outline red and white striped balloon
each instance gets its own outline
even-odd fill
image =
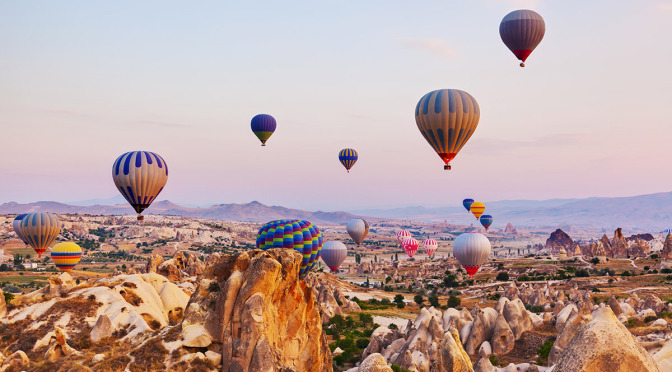
[[[402,242],[402,247],[403,249],[409,257],[410,258],[414,257],[413,256],[417,251],[419,247],[419,242],[416,240],[412,238],[408,238]]]
[[[430,258],[431,257],[432,257],[438,247],[438,243],[434,240],[432,239],[428,239],[423,242],[423,246],[424,250]]]
[[[396,236],[398,243],[402,244],[404,240],[405,240],[411,237],[411,233],[405,230],[400,230],[402,231],[397,232]]]

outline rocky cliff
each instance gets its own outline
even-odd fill
[[[546,242],[546,248],[550,253],[556,254],[561,248],[565,248],[566,250],[570,250],[574,253],[574,243],[570,236],[561,229],[558,229],[552,233]]]

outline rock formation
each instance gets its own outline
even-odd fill
[[[571,249],[573,252],[574,243],[572,239],[563,230],[559,229],[553,232],[547,240],[545,247],[550,253],[555,254],[561,249],[559,248]]]
[[[619,258],[623,258],[628,256],[628,245],[626,240],[622,233],[622,228],[617,228],[614,233],[614,237],[611,242],[611,245],[613,253],[613,257]]]
[[[672,234],[668,233],[665,239],[662,251],[661,252],[661,258],[666,259],[672,259]]]
[[[653,359],[637,341],[635,337],[619,322],[610,307],[603,307],[596,311],[593,319],[578,331],[569,343],[553,368],[553,372],[589,372],[596,371],[629,372],[635,371],[642,372],[657,372],[661,371]]]

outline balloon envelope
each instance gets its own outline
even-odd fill
[[[349,221],[346,228],[348,233],[355,243],[359,246],[361,242],[365,239],[369,231],[369,223],[362,219],[357,218]]]
[[[431,257],[432,257],[435,252],[438,248],[438,243],[434,240],[432,239],[428,239],[423,242],[423,246],[424,250],[430,258]]]
[[[348,172],[354,165],[358,159],[358,155],[357,152],[353,149],[348,148],[341,150],[339,153],[339,160],[344,167],[345,167]]]
[[[471,205],[470,209],[472,213],[476,218],[477,220],[483,214],[485,209],[485,205],[483,203],[479,202],[475,202]]]
[[[463,200],[463,205],[468,212],[470,211],[470,208],[473,203],[474,203],[474,199],[468,198]]]
[[[254,134],[258,137],[264,147],[266,142],[274,132],[276,128],[276,120],[270,115],[264,114],[260,114],[253,117],[251,121],[251,128]]]
[[[531,10],[516,10],[506,15],[501,22],[499,30],[501,39],[517,58],[523,62],[527,59],[532,52],[543,39],[545,32],[545,23],[542,17],[537,13]],[[522,62],[520,66],[525,66]]]
[[[485,235],[478,233],[463,233],[456,238],[453,244],[453,253],[455,257],[462,265],[470,276],[472,276],[478,271],[482,264],[486,262],[491,252],[491,245],[488,239]]]
[[[80,260],[82,255],[82,249],[76,244],[72,242],[64,242],[56,244],[52,249],[50,253],[52,260],[57,267],[62,271],[66,272],[70,272],[74,267]]]
[[[399,244],[400,244],[405,240],[411,237],[411,233],[405,230],[400,230],[402,231],[397,232],[396,237]]]
[[[256,247],[265,250],[272,248],[286,248],[296,250],[303,255],[303,259],[299,274],[300,278],[304,278],[313,267],[320,256],[323,243],[321,233],[318,228],[308,221],[304,220],[276,220],[267,223],[261,227],[257,235],[256,243]]]
[[[21,229],[21,223],[22,219],[28,215],[26,214],[19,214],[13,221],[12,226],[14,230],[17,235],[25,244],[29,244],[28,241],[23,233]]]
[[[482,215],[479,219],[483,227],[485,227],[487,232],[488,229],[491,225],[493,221],[493,217],[490,215]]]
[[[444,169],[450,169],[449,163],[459,152],[473,134],[478,124],[480,116],[480,110],[477,102],[471,95],[464,91],[453,89],[443,89],[430,92],[421,98],[416,107],[415,114],[416,123],[423,136],[434,150],[445,163]]]
[[[61,227],[60,223],[55,214],[43,212],[29,214],[22,219],[20,228],[29,245],[34,249],[39,257],[47,249],[60,233]]]
[[[416,240],[412,238],[408,238],[402,242],[402,247],[403,249],[409,257],[410,258],[414,257],[413,256],[417,251],[419,246],[419,242]]]
[[[166,163],[162,157],[152,152],[140,151],[132,151],[124,154],[117,158],[113,165],[112,172],[113,180],[118,189],[124,197],[134,209],[139,214],[149,207],[163,189],[167,181],[168,175],[168,168]],[[139,215],[137,219],[143,219]]]
[[[321,258],[330,269],[334,274],[338,269],[347,256],[347,248],[342,242],[336,241],[329,241],[324,243],[321,253]]]

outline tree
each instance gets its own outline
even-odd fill
[[[595,265],[599,264],[600,263],[600,259],[598,257],[594,257],[590,262]]]
[[[459,307],[461,303],[461,299],[458,297],[454,295],[450,295],[450,296],[447,302],[448,307],[453,308]]]
[[[393,301],[394,302],[398,304],[403,304],[404,302],[404,296],[400,294],[396,294]]]
[[[392,279],[390,276],[387,276],[385,280],[385,282],[386,284],[390,282]]]
[[[359,254],[355,254],[355,258],[356,264],[360,264],[361,262],[361,256]]]
[[[506,272],[502,271],[501,273],[500,271],[496,277],[496,280],[501,281],[508,281],[509,279],[509,274]]]
[[[395,261],[399,261],[398,256],[397,252],[396,254],[395,252]]]
[[[421,294],[417,294],[416,296],[415,294],[414,300],[419,307],[422,307],[424,302],[424,298],[423,297]]]
[[[436,308],[440,307],[439,300],[438,296],[435,296],[433,295],[428,297],[428,302],[429,300],[430,305]]]

